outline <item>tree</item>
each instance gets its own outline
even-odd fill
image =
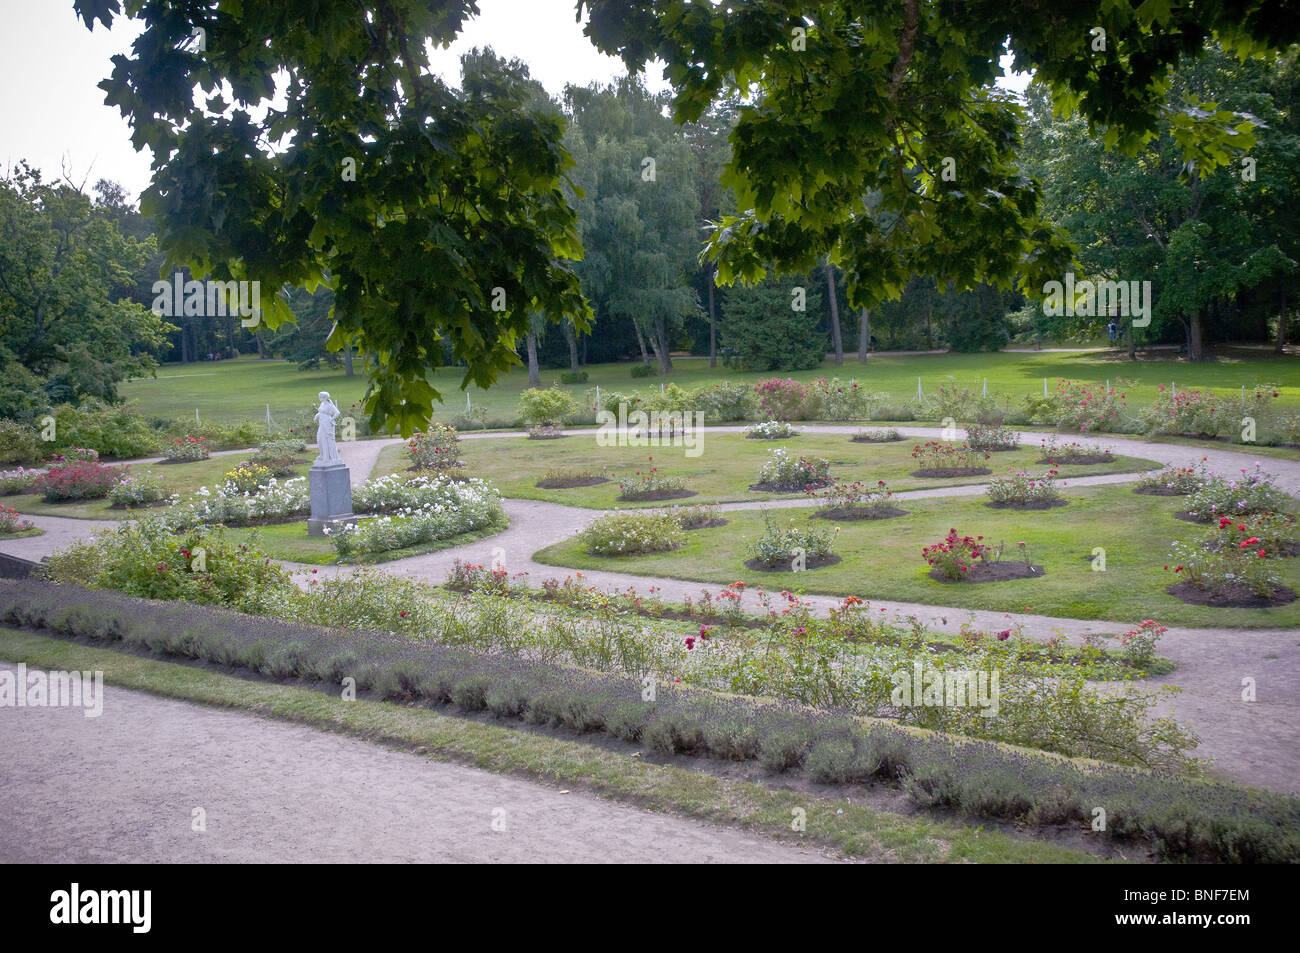
[[[257,0],[221,5],[170,0],[73,0],[85,25],[111,24],[121,11],[144,22],[130,56],[118,55],[102,89],[134,127],[133,144],[155,155],[154,179],[142,197],[141,211],[155,220],[169,267],[188,264],[199,278],[260,281],[264,288],[334,286],[338,322],[328,344],[339,349],[349,340],[375,357],[365,407],[374,430],[388,424],[406,434],[426,422],[441,394],[431,374],[450,359],[466,365],[461,384],[489,385],[519,360],[515,343],[527,333],[530,311],[586,327],[591,317],[571,265],[581,254],[574,216],[560,188],[571,161],[562,144],[563,117],[533,104],[526,74],[512,65],[489,63],[463,77],[461,90],[452,89],[428,71],[426,38],[439,45],[453,40],[476,8],[472,0],[323,0],[306,5]],[[265,294],[263,320],[272,330],[293,317],[285,301]]]
[[[826,334],[819,329],[815,315],[820,305],[821,296],[812,282],[802,285],[770,278],[751,286],[739,286],[729,289],[721,323],[724,358],[729,366],[752,371],[810,369],[818,366],[825,358],[827,346]]]
[[[96,205],[74,184],[43,182],[40,173],[22,162],[0,184],[0,330],[0,357],[4,377],[44,393],[44,400],[7,397],[0,416],[25,416],[41,408],[36,404],[75,401],[82,397],[116,400],[116,384],[127,377],[152,373],[157,366],[151,354],[163,346],[170,324],[131,297],[140,271],[154,250],[152,237],[141,243],[120,233],[113,208]]]

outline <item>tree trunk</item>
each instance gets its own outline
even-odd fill
[[[1288,317],[1287,306],[1287,290],[1285,281],[1280,282],[1279,295],[1278,329],[1276,335],[1274,351],[1281,355],[1285,348]]]
[[[1203,361],[1203,330],[1202,309],[1198,308],[1191,316],[1187,329],[1188,361]]]
[[[258,357],[261,361],[266,359],[266,355],[264,346],[260,331],[257,332],[254,332],[254,338],[257,349]]]
[[[934,343],[932,321],[934,303],[932,298],[927,297],[925,316],[927,348],[930,350],[934,350]],[[892,330],[891,332],[891,342],[892,340]]]
[[[580,367],[578,354],[576,330],[571,319],[566,319],[563,324],[564,333],[568,344],[570,359],[570,370],[575,373],[578,372]]]
[[[708,274],[708,311],[710,335],[709,358],[709,366],[712,369],[717,367],[717,346],[715,304],[715,281],[715,267],[711,265]]]
[[[870,349],[870,311],[863,307],[860,312],[858,340],[858,362],[866,363]]]
[[[649,364],[649,358],[646,347],[644,337],[638,322],[634,319],[630,319],[633,325],[638,345],[640,350],[642,363]]]
[[[824,265],[828,290],[828,296],[830,307],[830,317],[832,341],[834,356],[834,366],[841,366],[843,362],[843,346],[839,314],[836,285],[833,266],[827,260]]]
[[[529,381],[529,387],[536,388],[541,387],[539,368],[537,358],[537,343],[535,334],[530,332],[526,336],[526,345]]]
[[[354,376],[353,357],[352,347],[349,341],[345,346],[344,358],[345,372],[345,376],[350,377]]]
[[[660,317],[655,319],[654,336],[657,341],[655,350],[659,361],[661,374],[665,374],[672,370],[672,364],[670,350],[670,343],[664,319]]]

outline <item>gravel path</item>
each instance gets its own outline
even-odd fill
[[[246,714],[217,710],[107,685],[103,715],[93,719],[72,708],[4,708],[0,714],[0,745],[6,753],[0,768],[0,863],[281,863],[467,862],[472,863],[827,863],[827,857],[757,835],[625,806],[590,796],[392,750],[364,741]],[[206,831],[192,831],[193,809],[203,810]]]
[[[1178,664],[1174,674],[1150,680],[1152,684],[1174,684],[1183,691],[1169,711],[1203,738],[1196,755],[1214,759],[1216,775],[1253,785],[1300,794],[1300,694],[1293,689],[1300,680],[1300,631],[1293,629],[1259,630],[1171,628],[1160,644],[1160,653]],[[441,582],[456,559],[488,565],[499,556],[510,572],[526,572],[534,584],[570,571],[534,562],[533,553],[578,533],[600,512],[541,501],[511,499],[504,503],[512,524],[506,531],[476,543],[383,564],[384,571],[430,582]],[[1212,471],[1232,473],[1254,466],[1255,457],[1235,450],[1205,449],[1106,435],[1090,439],[1123,454],[1181,466],[1204,460]],[[1003,629],[1010,624],[1006,613],[872,599],[871,604],[891,617],[919,616],[931,629],[956,633],[967,620],[984,629]],[[37,558],[88,532],[88,521],[36,516],[30,518],[47,531],[45,536],[1,542],[0,551]],[[658,587],[660,598],[676,602],[714,584],[604,571],[583,573],[590,584],[609,589]],[[1044,636],[1058,629],[1076,643],[1087,633],[1116,633],[1139,619],[1111,622],[1019,614],[1013,620],[1024,623],[1027,632]],[[383,447],[402,441],[387,439],[339,444],[357,482],[369,473]],[[1286,491],[1300,496],[1300,461],[1266,458],[1261,461]],[[979,495],[983,485],[897,492],[898,499]],[[721,504],[722,510],[808,506],[807,500]],[[1066,487],[1132,481],[1133,473],[1070,479]],[[809,433],[850,434],[862,428],[856,425],[808,425]],[[909,438],[941,438],[939,427],[896,427]],[[1242,701],[1242,679],[1255,679],[1257,701]],[[467,440],[525,436],[521,433],[478,433],[461,435]],[[812,596],[809,600],[821,611],[840,602],[836,597]],[[351,572],[341,567],[318,567],[319,576]],[[1032,445],[1045,435],[1024,431],[1021,441]],[[744,426],[708,428],[708,432],[741,432]],[[591,436],[591,431],[577,430],[570,433]]]

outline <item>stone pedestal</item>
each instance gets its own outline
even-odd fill
[[[357,521],[352,512],[350,475],[348,467],[343,463],[324,465],[313,465],[309,471],[309,482],[311,513],[308,523],[308,536],[324,536],[326,527],[332,530]]]

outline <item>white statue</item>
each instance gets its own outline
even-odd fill
[[[318,422],[317,438],[318,446],[318,455],[314,463],[315,466],[338,464],[343,462],[338,453],[335,440],[335,421],[340,415],[340,411],[331,399],[328,392],[323,391],[318,394],[321,402],[314,419]]]

